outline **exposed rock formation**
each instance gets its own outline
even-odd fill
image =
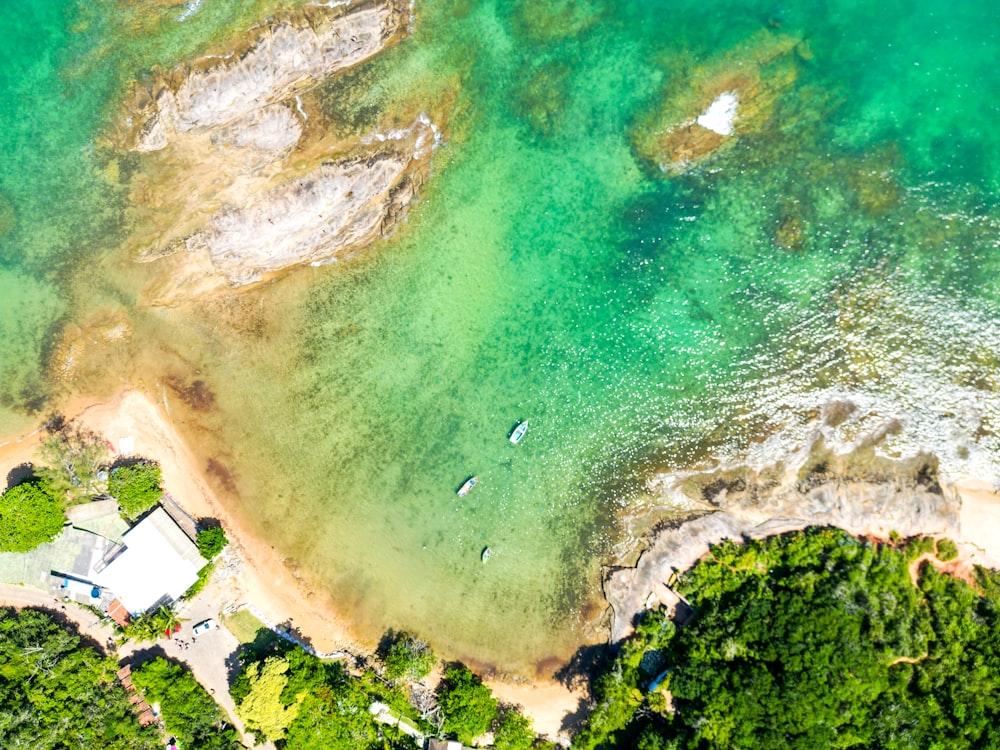
[[[207,254],[215,270],[237,285],[258,281],[265,275],[295,265],[310,263],[317,264],[344,257],[389,231],[404,211],[421,177],[413,169],[427,153],[426,145],[434,137],[428,124],[419,121],[413,124],[412,138],[383,145],[368,156],[328,162],[299,178],[278,187],[242,207],[225,208],[212,217],[204,229],[187,238],[184,244],[188,251]]]
[[[147,97],[139,96],[140,110],[133,119],[134,129],[129,140],[136,151],[145,152],[160,150],[180,134],[214,129],[245,118],[257,110],[288,99],[322,79],[371,57],[404,33],[406,16],[401,7],[389,0],[333,9],[314,6],[309,9],[310,15],[293,21],[279,21],[260,27],[248,51],[230,61],[207,57],[189,69],[180,69],[156,83]]]
[[[214,55],[160,77],[151,88],[139,88],[123,139],[128,148],[144,153],[142,168],[131,181],[136,227],[128,249],[142,261],[157,261],[156,271],[146,294],[149,302],[164,304],[262,280],[294,266],[324,263],[346,258],[392,230],[427,174],[427,164],[439,134],[429,118],[413,109],[383,115],[387,122],[410,124],[380,133],[331,134],[325,127],[325,115],[310,91],[323,79],[367,59],[405,35],[407,14],[397,0],[365,0],[355,5],[305,7],[299,15],[258,26],[234,53]]]
[[[641,122],[631,138],[638,155],[659,170],[668,174],[680,174],[699,165],[720,149],[731,143],[741,134],[762,127],[771,115],[778,97],[796,81],[800,61],[812,56],[798,37],[763,30],[735,48],[672,76],[663,98],[655,110]]]
[[[959,497],[942,491],[936,481],[934,459],[922,456],[910,462],[897,462],[899,473],[894,477],[882,477],[883,481],[844,481],[844,476],[810,473],[805,477],[793,472],[777,485],[758,477],[736,477],[722,473],[696,476],[700,498],[686,504],[688,508],[701,507],[703,515],[655,533],[635,566],[612,570],[604,581],[604,594],[613,611],[611,639],[616,642],[631,633],[636,614],[659,603],[673,609],[681,599],[669,586],[672,577],[692,566],[713,545],[726,539],[761,538],[815,525],[840,527],[854,534],[888,538],[893,531],[904,537],[919,535],[959,535]],[[665,502],[679,508],[683,504],[671,495],[691,495],[691,476],[667,482],[663,477],[657,486]]]

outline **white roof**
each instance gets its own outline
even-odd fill
[[[192,542],[162,508],[158,508],[123,535],[124,549],[104,569],[96,574],[94,579],[97,584],[112,591],[132,614],[141,613],[160,603],[177,599],[196,581],[198,572],[206,563]]]

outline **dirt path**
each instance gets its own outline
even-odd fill
[[[979,592],[979,588],[976,582],[972,565],[969,560],[963,558],[961,554],[953,560],[943,561],[938,556],[938,540],[934,539],[934,551],[923,553],[909,563],[909,575],[911,582],[915,587],[919,587],[919,580],[920,568],[924,562],[930,563],[939,572],[965,582],[976,591]]]

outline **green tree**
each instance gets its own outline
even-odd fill
[[[39,451],[41,462],[36,473],[47,482],[55,494],[62,498],[99,495],[103,484],[97,477],[108,456],[107,444],[100,436],[78,426],[57,421],[59,429],[50,432],[42,441]]]
[[[162,605],[156,609],[132,619],[123,632],[126,640],[134,640],[138,642],[155,641],[175,632],[180,625],[184,621],[173,608],[166,605]]]
[[[903,550],[858,539],[833,529],[809,529],[804,532],[743,544],[727,542],[712,548],[710,555],[682,576],[676,585],[695,610],[682,629],[656,628],[657,615],[645,620],[594,686],[595,711],[574,739],[575,749],[629,747],[656,750],[808,748],[973,748],[997,746],[1000,737],[1000,678],[993,665],[1000,664],[1000,572],[976,570],[977,590],[925,563],[915,586],[910,577],[910,562],[933,549],[933,540],[914,539]],[[673,712],[666,712],[661,688],[670,692]],[[649,691],[654,677],[666,674],[660,689]]]
[[[436,658],[428,643],[404,632],[397,635],[395,639],[386,652],[385,663],[385,675],[390,679],[418,680],[426,676],[433,669],[436,662]]]
[[[29,609],[17,611],[0,609],[0,747],[15,750],[65,750],[69,748],[101,748],[105,750],[154,750],[162,746],[155,728],[141,728],[124,689],[115,679],[116,661],[83,644],[75,628],[63,627],[45,612]]]
[[[0,495],[0,551],[15,552],[25,552],[53,539],[60,533],[64,523],[63,504],[51,494],[41,480],[33,479],[10,488]]]
[[[465,744],[470,744],[479,736],[489,730],[497,714],[498,703],[479,677],[462,665],[453,665],[446,669],[443,679],[438,691],[438,703],[444,717],[443,729]]]
[[[133,682],[143,690],[149,703],[158,702],[167,732],[176,736],[182,748],[189,747],[201,750],[235,750],[242,747],[236,733],[215,701],[183,666],[160,657],[144,664],[133,672]]]
[[[202,556],[208,560],[212,560],[229,543],[224,531],[221,527],[213,527],[198,531],[196,539],[197,546]]]
[[[273,655],[263,661],[250,664],[246,669],[249,690],[236,709],[237,713],[246,723],[248,728],[261,734],[269,740],[274,741],[284,738],[286,730],[299,713],[300,701],[287,706],[282,699],[282,694],[288,682],[289,660]]]
[[[517,706],[505,704],[500,706],[498,715],[493,725],[494,742],[493,747],[497,750],[530,750],[534,745],[536,738],[532,729],[531,720],[523,715]]]
[[[133,521],[156,504],[162,495],[161,484],[162,478],[160,466],[153,462],[143,461],[135,464],[116,467],[111,472],[108,483],[108,492],[118,500],[121,512],[127,518]]]

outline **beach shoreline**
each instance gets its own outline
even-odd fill
[[[63,413],[68,420],[103,437],[114,449],[110,459],[118,458],[122,437],[131,437],[134,455],[152,459],[161,465],[165,493],[189,515],[198,518],[213,518],[221,523],[230,541],[226,557],[229,572],[215,589],[219,616],[228,608],[251,605],[271,622],[288,627],[317,652],[348,651],[357,654],[369,654],[373,649],[353,636],[349,621],[338,613],[322,593],[313,590],[287,566],[281,553],[249,529],[246,523],[227,508],[210,487],[200,463],[162,405],[137,388],[127,387],[106,398],[76,399],[66,404]],[[554,738],[561,735],[565,717],[576,712],[585,695],[553,680],[509,681],[493,677],[486,682],[500,700],[521,705],[538,732]],[[45,432],[42,425],[29,432],[0,441],[0,468],[5,476],[16,467],[37,461],[37,451]]]

